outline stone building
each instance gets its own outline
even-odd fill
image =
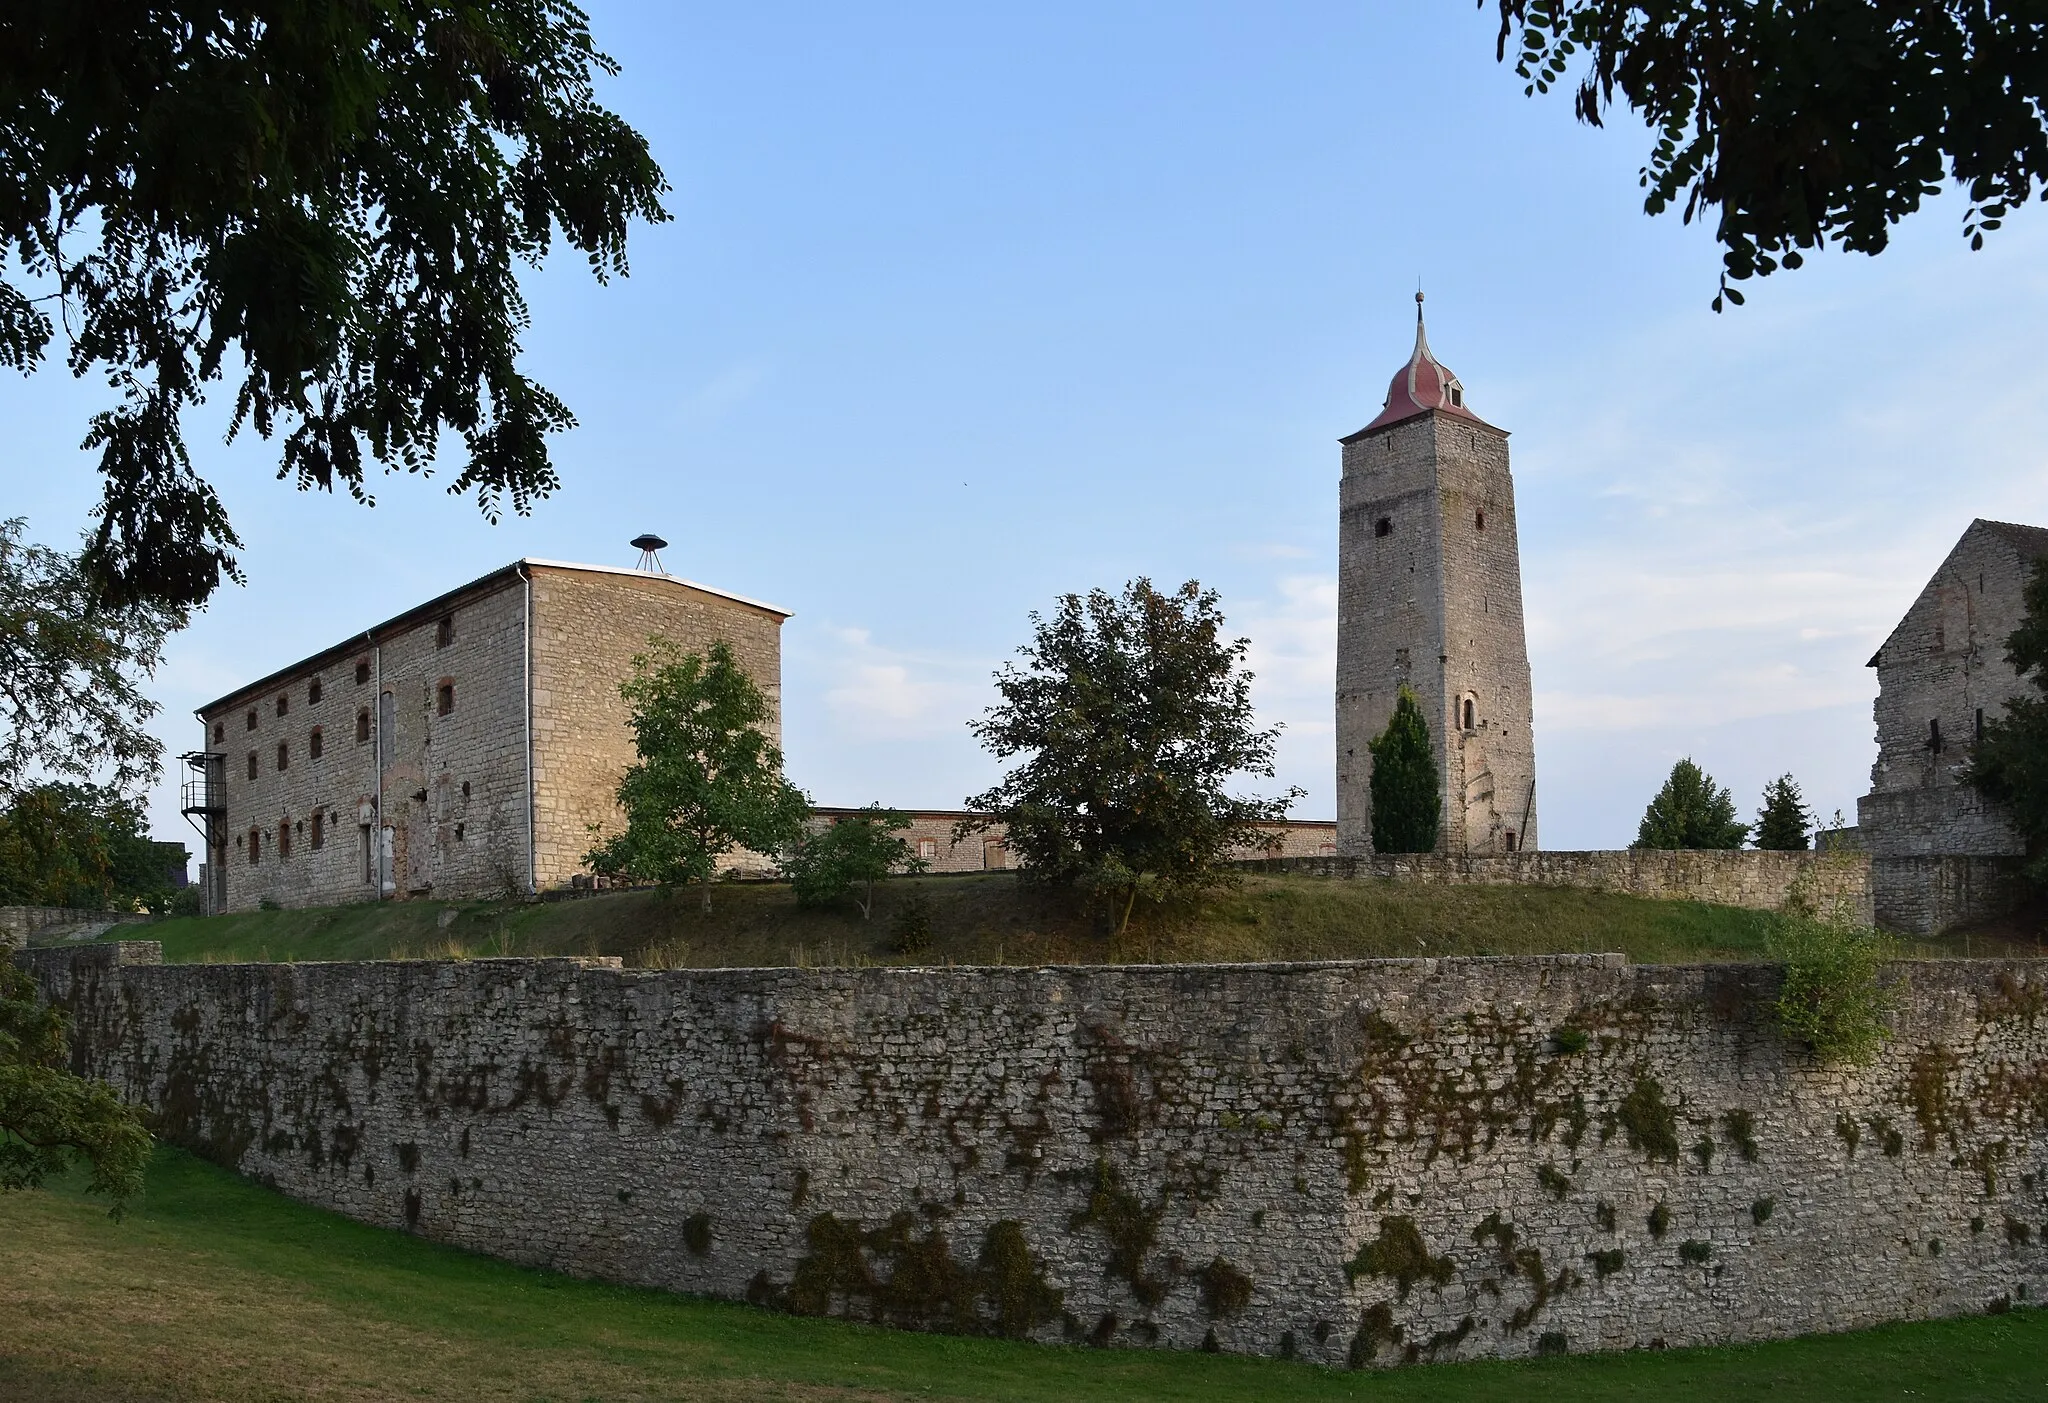
[[[1928,931],[2006,909],[2019,893],[2013,874],[2026,845],[2005,814],[1957,777],[1986,721],[2002,715],[2006,701],[2027,689],[2005,657],[2005,641],[2022,620],[2024,587],[2036,561],[2048,556],[2048,528],[1980,520],[1973,521],[1869,663],[1878,673],[1879,691],[1874,707],[1878,748],[1870,792],[1859,800],[1858,844],[1872,855],[1876,910],[1880,923],[1903,930]]]
[[[1012,869],[1019,863],[1008,845],[1006,825],[998,822],[963,837],[956,836],[958,825],[976,816],[966,810],[899,810],[911,823],[900,835],[933,874]],[[1266,842],[1235,854],[1239,858],[1308,858],[1336,854],[1336,824],[1317,820],[1289,820],[1260,826],[1268,836]],[[853,808],[821,807],[813,809],[812,830],[861,812]]]
[[[1428,720],[1444,789],[1439,849],[1450,854],[1504,854],[1538,846],[1530,673],[1524,631],[1514,497],[1506,432],[1483,421],[1467,406],[1461,381],[1434,357],[1425,338],[1419,294],[1413,355],[1395,375],[1382,410],[1366,427],[1342,440],[1336,696],[1338,847],[1347,856],[1371,852],[1370,741],[1384,731],[1401,687],[1411,688]]]
[[[593,825],[617,822],[613,791],[635,754],[619,684],[655,634],[692,649],[724,639],[771,701],[770,735],[780,740],[780,628],[789,611],[724,591],[651,571],[521,559],[200,707],[206,745],[192,756],[185,808],[206,826],[206,906],[215,912],[417,896],[468,897],[559,888],[583,870]]]

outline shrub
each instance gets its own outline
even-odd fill
[[[1792,912],[1781,917],[1767,934],[1767,952],[1785,966],[1784,982],[1775,1008],[1784,1035],[1808,1045],[1819,1060],[1867,1064],[1888,1034],[1887,1018],[1893,1003],[1892,991],[1879,982],[1880,968],[1890,953],[1888,943],[1877,931]]]

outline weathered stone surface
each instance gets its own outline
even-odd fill
[[[1873,920],[1871,861],[1865,854],[1849,852],[1708,851],[1619,850],[1531,852],[1492,856],[1428,854],[1293,858],[1247,865],[1333,879],[1406,881],[1428,885],[1510,885],[1555,886],[1612,891],[1663,899],[1689,900],[1775,911],[1796,897],[1818,913],[1843,915],[1862,925]]]
[[[468,1248],[609,1279],[920,1325],[1141,1344],[1294,1354],[1334,1365],[1757,1339],[2035,1301],[2048,1280],[2047,985],[2026,965],[1924,962],[1892,972],[1901,997],[1892,1040],[1869,1069],[1824,1068],[1776,1033],[1768,967],[1629,968],[1613,955],[1221,967],[623,971],[564,961],[144,967],[100,949],[27,952],[44,991],[76,1017],[76,1064],[156,1108],[164,1134],[307,1201]]]

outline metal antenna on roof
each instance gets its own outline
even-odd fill
[[[635,568],[650,573],[664,576],[668,574],[657,552],[669,546],[667,541],[650,533],[644,533],[628,543],[641,552]]]

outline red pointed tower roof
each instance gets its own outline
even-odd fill
[[[1394,375],[1381,413],[1359,433],[1369,433],[1434,410],[1484,426],[1484,422],[1465,407],[1463,387],[1457,376],[1435,358],[1428,345],[1423,320],[1423,293],[1418,290],[1416,338],[1411,359]]]

